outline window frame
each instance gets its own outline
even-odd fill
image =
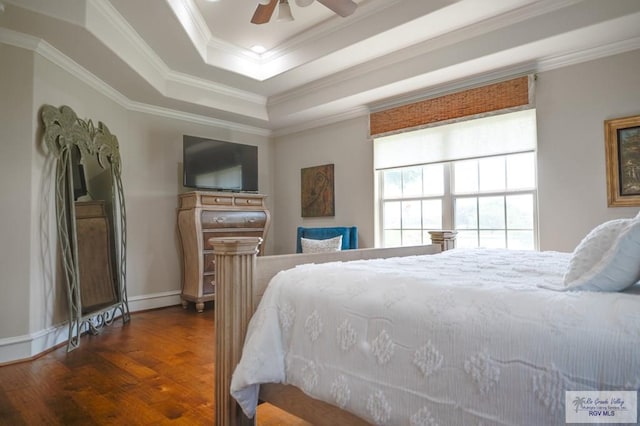
[[[457,199],[466,198],[472,198],[479,199],[483,197],[500,196],[505,198],[504,208],[505,212],[505,229],[495,229],[504,232],[505,244],[508,249],[508,230],[519,230],[518,228],[508,228],[507,208],[506,197],[513,195],[522,195],[527,194],[532,196],[533,221],[532,225],[533,241],[533,250],[539,250],[538,204],[537,153],[535,149],[525,151],[471,158],[464,158],[453,160],[433,163],[417,164],[375,170],[377,184],[375,190],[375,195],[377,200],[376,247],[392,247],[385,245],[385,230],[384,226],[385,216],[384,206],[386,201],[402,201],[442,200],[442,230],[456,230],[455,217],[455,203]],[[457,194],[453,194],[454,182],[454,175],[453,171],[455,162],[501,157],[507,157],[530,152],[533,156],[534,168],[534,187],[530,189],[499,190],[468,192]],[[414,196],[405,197],[398,196],[384,198],[384,172],[390,170],[400,170],[412,167],[423,167],[432,164],[443,164],[443,171],[444,195]],[[484,230],[494,230],[480,227],[479,209],[476,209],[478,227],[474,229],[479,237],[479,233]],[[404,229],[401,221],[399,230],[401,235],[401,246],[402,244],[402,233]],[[421,227],[422,234],[432,229]],[[426,242],[423,236],[421,244],[431,244],[430,240]]]

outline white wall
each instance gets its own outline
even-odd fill
[[[607,208],[603,123],[605,119],[640,114],[640,50],[538,74],[536,97],[538,123],[539,223],[540,248],[544,250],[572,251],[584,235],[596,225],[609,219],[634,216],[639,208]],[[361,246],[370,248],[374,244],[372,145],[367,139],[367,118],[363,117],[276,139],[275,149],[277,164],[275,171],[277,216],[275,220],[278,225],[275,234],[276,252],[293,252],[296,226],[358,225]],[[326,163],[336,163],[336,217],[314,220],[300,218],[300,168]]]

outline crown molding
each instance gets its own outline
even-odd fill
[[[277,123],[281,117],[321,104],[341,102],[348,103],[348,98],[376,90],[378,99],[371,93],[361,103],[370,104],[392,99],[392,103],[404,95],[394,95],[390,92],[405,93],[412,97],[419,92],[422,97],[432,93],[439,93],[451,85],[452,79],[463,82],[465,86],[486,75],[508,76],[502,70],[515,70],[519,73],[537,72],[547,67],[583,62],[635,48],[636,43],[625,41],[632,36],[637,36],[638,32],[634,23],[640,17],[639,13],[619,15],[620,10],[605,11],[605,20],[601,21],[602,15],[593,17],[595,22],[590,25],[577,21],[574,30],[567,33],[566,39],[556,39],[554,35],[540,30],[533,41],[525,41],[527,46],[537,44],[538,53],[544,53],[544,49],[551,53],[541,58],[524,55],[520,58],[511,60],[512,51],[516,58],[523,44],[515,39],[514,44],[493,55],[494,59],[501,56],[500,62],[490,68],[487,63],[475,54],[480,39],[487,47],[499,39],[503,40],[524,16],[554,13],[555,4],[547,1],[529,10],[510,13],[508,21],[502,21],[503,17],[490,20],[489,28],[501,28],[500,32],[487,33],[483,41],[481,34],[469,40],[458,32],[447,34],[411,49],[405,49],[374,62],[366,63],[335,75],[269,98],[268,106],[273,123]],[[600,42],[606,46],[592,48],[597,39],[590,32],[611,35]],[[436,48],[447,52],[456,51],[456,63],[447,62],[451,55],[440,55]],[[410,72],[399,72],[392,81],[386,77],[399,69],[414,70]],[[367,83],[359,83],[362,75],[370,76]],[[435,60],[440,67],[430,71],[430,65]],[[458,46],[451,43],[458,40],[469,41]],[[573,10],[567,9],[556,21],[569,14]],[[554,39],[566,44],[564,50]],[[571,0],[563,4],[572,4],[577,1]],[[506,26],[505,22],[511,22],[512,26]],[[482,28],[475,28],[480,34]],[[447,78],[446,69],[451,73]],[[624,39],[612,42],[619,37]],[[389,94],[385,96],[385,88]]]
[[[631,51],[640,49],[640,37],[634,38],[570,53],[514,65],[478,75],[416,91],[400,96],[369,104],[367,107],[357,107],[339,114],[312,120],[302,124],[277,129],[273,133],[274,138],[304,131],[379,111],[428,99],[497,82],[532,74],[553,70]]]
[[[166,91],[169,84],[184,85],[183,90],[187,92],[194,88],[202,91],[200,105],[212,107],[257,119],[263,120],[267,118],[266,105],[266,98],[228,86],[206,80],[188,76],[170,69],[110,3],[106,1],[87,1],[87,19],[85,25],[86,29],[93,34],[121,58],[160,93],[167,97],[173,97]],[[182,93],[179,86],[174,93]]]
[[[581,0],[546,0],[538,3],[528,5],[515,11],[511,11],[435,37],[425,42],[407,47],[365,63],[354,66],[344,71],[289,91],[270,97],[269,104],[271,106],[289,102],[294,99],[307,96],[315,92],[326,90],[330,87],[379,70],[396,65],[406,60],[426,55],[436,50],[444,48],[523,21],[541,15],[555,11],[580,2]]]
[[[263,62],[261,56],[247,49],[241,48],[216,37],[212,35],[200,11],[193,0],[165,0],[175,15],[187,36],[205,64],[211,65],[247,76],[261,82],[266,78],[262,69]]]
[[[193,8],[189,8],[183,0],[166,0],[167,4],[173,12],[188,36],[201,58],[206,62],[207,52],[206,46],[211,36],[209,30],[201,16],[195,18],[192,13]]]
[[[603,58],[630,51],[640,49],[640,37],[634,38],[569,53],[541,59],[503,68],[461,80],[435,86],[428,89],[410,93],[401,96],[370,104],[371,112],[376,112],[408,104],[422,101],[427,99],[502,81],[509,79],[536,73],[544,72]]]
[[[302,132],[329,125],[344,121],[369,115],[370,111],[368,107],[364,106],[358,106],[333,115],[325,116],[319,118],[315,118],[296,125],[283,127],[273,131],[272,136],[277,138],[288,135]]]
[[[368,2],[358,6],[358,12],[351,16],[348,21],[338,16],[334,16],[321,24],[310,28],[281,43],[281,44],[261,55],[262,59],[266,62],[286,56],[293,50],[302,46],[305,47],[315,44],[321,39],[330,35],[336,32],[355,25],[386,9],[397,6],[402,0],[385,0],[376,2]]]
[[[557,56],[545,58],[538,61],[536,68],[539,72],[552,70],[578,64],[585,62],[619,54],[634,50],[640,49],[640,37],[636,37],[629,39],[620,41],[586,49],[579,51]]]
[[[269,129],[261,128],[184,112],[133,101],[109,85],[89,71],[45,41],[36,37],[0,27],[0,43],[10,45],[32,51],[58,66],[79,80],[127,110],[140,112],[160,117],[174,119],[193,123],[225,128],[240,132],[268,137],[272,134]]]
[[[579,0],[543,0],[430,39],[424,42],[350,68],[329,77],[322,78],[283,93],[267,97],[172,70],[158,57],[108,1],[80,0],[87,10],[85,22],[78,22],[115,52],[121,47],[128,50],[120,56],[136,71],[165,97],[191,103],[208,108],[222,110],[264,122],[264,127],[241,124],[242,118],[237,121],[220,120],[133,101],[104,82],[46,42],[38,38],[0,28],[0,41],[34,51],[56,64],[127,109],[201,124],[224,127],[262,136],[283,135],[343,120],[362,113],[364,104],[376,109],[392,104],[402,103],[470,85],[481,84],[488,80],[511,77],[519,73],[539,72],[571,65],[639,48],[637,32],[626,27],[625,34],[634,38],[576,51],[567,49],[567,53],[535,59],[522,58],[521,62],[491,70],[445,82],[441,79],[431,85],[423,77],[424,73],[414,76],[405,76],[394,80],[406,95],[391,96],[379,102],[364,93],[385,88],[385,79],[379,79],[404,61],[412,61],[419,66],[420,57],[427,58],[439,49],[447,48],[467,40],[472,41],[488,32],[504,28],[506,35],[510,25],[516,27],[519,22],[539,15],[552,14],[557,10],[579,3]],[[638,12],[602,25],[603,31],[611,27],[611,23],[627,27],[640,17]],[[352,94],[349,88],[364,75],[371,75],[377,87],[362,87]],[[322,59],[302,66],[322,66]],[[291,124],[300,119],[314,123]],[[111,41],[109,34],[124,34]],[[165,0],[182,4],[184,0]],[[127,58],[133,58],[134,64],[128,63]],[[487,41],[495,41],[496,37],[489,37]],[[545,33],[539,36],[549,38]],[[9,10],[13,3],[9,0]]]
[[[160,117],[179,120],[192,123],[222,128],[249,134],[266,137],[270,137],[273,132],[269,129],[240,124],[240,123],[217,119],[201,115],[188,113],[167,108],[132,101],[128,101],[126,108],[129,110],[148,114]]]
[[[217,95],[221,95],[247,102],[255,104],[257,106],[266,107],[267,101],[267,97],[252,92],[239,90],[235,88],[214,83],[208,80],[192,76],[192,75],[174,71],[170,71],[167,75],[167,80],[180,84],[193,87],[207,92],[211,92]],[[265,115],[257,118],[266,118],[266,108],[265,111]]]
[[[425,90],[421,90],[406,94],[402,96],[395,97],[379,102],[371,103],[369,106],[371,113],[379,112],[385,110],[434,98],[458,92],[525,76],[535,73],[536,65],[532,63],[525,63],[492,71],[471,77],[443,84],[437,85]]]
[[[290,62],[285,69],[280,69],[274,64],[280,59],[289,55],[299,47],[305,44],[310,45],[322,38],[334,32],[348,27],[400,2],[402,0],[393,0],[375,1],[359,6],[359,13],[348,21],[336,16],[285,41],[276,47],[262,54],[257,54],[250,50],[225,41],[212,35],[201,12],[193,0],[165,0],[176,16],[187,35],[205,63],[209,65],[236,72],[259,81],[263,81],[302,64],[299,60]]]
[[[84,0],[86,11],[84,21],[80,25],[99,40],[103,45],[107,47],[136,73],[157,91],[163,94],[166,79],[169,69],[155,52],[144,42],[130,25],[109,2]]]

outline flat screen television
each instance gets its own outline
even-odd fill
[[[183,185],[189,188],[209,190],[245,192],[258,192],[258,150],[257,146],[248,145],[184,135],[183,140]]]

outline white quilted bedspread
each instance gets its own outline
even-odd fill
[[[276,382],[295,385],[309,395],[348,410],[374,424],[405,425],[542,425],[565,424],[565,390],[640,390],[640,289],[638,285],[623,293],[559,292],[539,288],[537,284],[560,285],[570,257],[566,253],[478,249],[448,251],[441,254],[377,260],[302,265],[279,273],[270,284],[249,327],[242,358],[232,378],[232,394],[249,417],[254,416],[260,383]]]

